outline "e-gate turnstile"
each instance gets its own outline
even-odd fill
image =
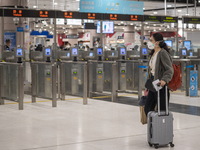
[[[1,62],[0,65],[0,104],[3,105],[5,99],[15,101],[19,103],[19,110],[23,110],[24,89],[24,67],[22,63],[15,63]]]
[[[115,61],[89,61],[89,65],[88,63],[89,69],[89,81],[88,79],[89,85],[89,97],[93,97],[95,95],[99,95],[103,96],[107,95],[111,95],[111,98],[113,102],[116,101],[117,93],[117,87],[118,85],[116,81],[117,81],[117,62]]]
[[[33,62],[31,63],[32,81],[32,102],[35,103],[36,101],[36,97],[50,99],[52,100],[52,107],[56,107],[57,105],[57,63],[43,62]]]
[[[87,62],[68,61],[61,61],[60,64],[60,80],[61,100],[65,100],[65,95],[69,95],[83,97],[83,104],[86,105],[87,103],[87,71],[88,73],[87,66]]]

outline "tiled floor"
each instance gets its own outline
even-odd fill
[[[19,111],[17,104],[9,104],[0,106],[0,150],[138,150],[136,149],[147,150],[155,149],[149,147],[147,143],[146,130],[146,125],[142,125],[139,121],[139,108],[135,106],[90,99],[88,105],[82,105],[82,99],[75,100],[58,101],[58,108],[51,108],[51,102],[41,102],[33,104],[29,103],[26,103],[23,111]],[[200,116],[190,115],[179,113],[174,113],[174,142],[175,146],[174,148],[166,147],[159,149],[166,150],[170,149],[179,150],[198,150],[200,146],[199,137],[200,139]],[[179,103],[189,105],[191,101],[195,101],[195,105],[200,106],[200,99],[196,98],[195,100],[186,98],[182,95],[175,95],[173,98],[173,103]],[[31,101],[30,96],[25,96],[26,101]],[[65,97],[70,99],[72,97]]]

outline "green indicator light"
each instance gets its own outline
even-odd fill
[[[73,74],[77,74],[77,72],[73,72]]]
[[[121,70],[121,73],[125,73],[125,70]]]
[[[47,75],[50,75],[50,72],[47,72]]]
[[[98,71],[98,74],[102,74],[102,71]]]

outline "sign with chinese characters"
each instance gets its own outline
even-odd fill
[[[127,21],[143,21],[143,16],[139,15],[130,15],[130,19]]]
[[[178,17],[164,16],[161,17],[161,22],[166,23],[177,23],[178,21]]]
[[[81,19],[86,19],[97,20],[101,20],[102,18],[102,14],[94,13],[81,13]]]
[[[149,16],[145,15],[144,17],[144,21],[146,21],[149,22],[147,21],[152,22],[161,22],[161,17],[159,16]]]
[[[18,17],[22,17],[22,10],[13,10],[13,16]]]
[[[142,2],[133,1],[123,0],[88,0],[80,0],[80,12],[86,12],[97,13],[101,13],[124,14],[128,14],[143,15],[143,11],[144,3]]]
[[[47,11],[39,11],[39,13],[40,17],[47,18],[48,18],[49,14],[48,16],[49,12]]]
[[[61,11],[57,11],[56,14],[56,18],[60,18],[73,19],[81,19],[81,16],[79,12],[75,12],[69,11],[71,12],[66,11],[66,12]]]
[[[183,23],[196,24],[200,24],[200,18],[194,18],[188,17],[184,17],[183,19]]]

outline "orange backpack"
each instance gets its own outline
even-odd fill
[[[181,87],[182,83],[181,67],[180,63],[179,65],[173,64],[174,73],[172,78],[170,82],[168,83],[168,87],[171,91],[175,91],[179,88]]]

